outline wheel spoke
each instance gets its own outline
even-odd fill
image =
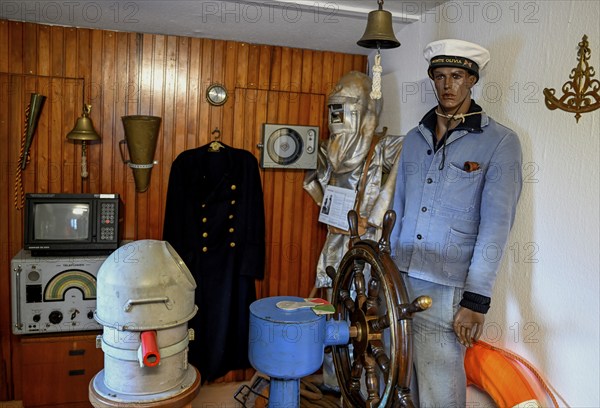
[[[390,360],[386,353],[382,341],[372,341],[370,344],[371,353],[372,353],[380,369],[384,376],[386,383],[389,374],[390,364]]]
[[[358,307],[361,309],[363,305],[367,298],[366,293],[364,273],[363,272],[365,266],[365,262],[361,260],[355,260],[353,269],[354,277],[354,285],[356,293],[356,302]]]
[[[360,358],[356,358],[352,365],[351,376],[349,386],[349,388],[353,394],[360,395],[360,381],[362,376],[363,370],[363,366],[360,360]]]
[[[380,318],[370,320],[369,325],[370,331],[377,333],[379,333],[386,329],[390,327],[390,319],[388,314],[378,317]]]
[[[369,282],[368,289],[368,295],[366,303],[367,311],[366,315],[372,315],[377,314],[379,304],[379,300],[380,284],[379,280],[372,277]]]
[[[368,354],[364,356],[365,362],[365,381],[367,389],[368,397],[366,402],[368,407],[374,407],[378,405],[380,401],[379,390],[379,380],[377,374],[376,366],[376,362],[374,358]]]
[[[353,299],[352,299],[348,290],[340,290],[339,297],[343,305],[350,313],[354,312],[355,308],[355,304]]]

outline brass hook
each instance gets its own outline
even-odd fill
[[[221,132],[217,126],[211,133],[211,135],[217,134],[217,136],[214,136],[214,140],[218,140],[220,138]]]

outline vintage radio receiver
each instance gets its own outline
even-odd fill
[[[88,256],[38,257],[32,256],[30,251],[22,250],[11,261],[11,286],[12,330],[14,334],[27,334],[97,330],[103,327],[94,320],[94,313],[96,306],[96,276],[100,267],[109,255]]]

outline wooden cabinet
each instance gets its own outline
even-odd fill
[[[62,335],[31,337],[23,336],[20,341],[21,345],[21,359],[22,363],[20,367],[21,387],[21,394],[19,398],[23,401],[25,407],[68,407],[73,408],[93,407],[89,402],[88,393],[89,382],[103,367],[103,351],[96,348],[96,338],[97,332],[78,335]]]

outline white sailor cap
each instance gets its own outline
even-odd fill
[[[432,76],[431,71],[436,67],[457,67],[465,69],[474,75],[479,79],[479,72],[484,69],[490,58],[490,54],[488,50],[476,44],[462,40],[452,39],[445,39],[429,43],[424,50],[424,56],[429,64],[428,73],[431,78]]]

